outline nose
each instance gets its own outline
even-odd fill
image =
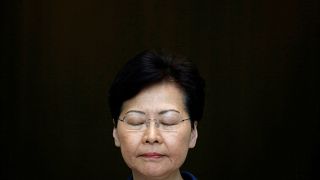
[[[143,138],[143,143],[152,144],[157,143],[161,143],[163,142],[163,138],[158,127],[158,123],[155,121],[149,121],[147,127],[147,128],[144,133]]]

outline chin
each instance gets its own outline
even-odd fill
[[[135,171],[140,174],[147,177],[161,177],[166,176],[174,172],[176,170],[168,169],[168,167],[150,166],[146,166],[148,167],[144,167],[140,169],[140,167],[137,171],[136,169]]]

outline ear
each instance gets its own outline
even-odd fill
[[[191,131],[190,139],[189,144],[189,148],[193,148],[195,147],[198,135],[197,128],[197,121],[194,121],[194,127]]]
[[[115,144],[116,147],[120,147],[120,142],[118,137],[118,133],[116,127],[114,127],[113,130],[113,136]]]

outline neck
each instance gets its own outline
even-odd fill
[[[145,175],[135,172],[133,172],[133,180],[183,180],[182,176],[181,175],[179,170],[176,171],[172,173],[161,176],[152,176],[154,177],[146,176]]]

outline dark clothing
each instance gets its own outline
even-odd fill
[[[189,172],[185,171],[183,171],[182,173],[181,171],[182,178],[185,180],[197,180],[197,179],[194,175]]]
[[[197,179],[194,175],[189,172],[185,171],[184,171],[180,173],[182,174],[181,175],[184,180],[197,180]],[[132,175],[127,179],[129,180],[133,180],[133,176]]]

